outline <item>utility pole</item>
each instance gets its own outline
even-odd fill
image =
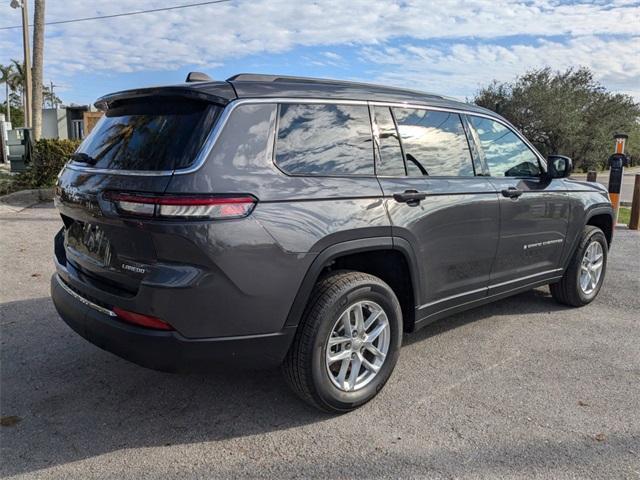
[[[27,0],[11,0],[10,6],[15,9],[20,8],[22,9],[23,42],[24,56],[25,80],[24,91],[25,100],[24,111],[24,126],[28,128],[32,126],[32,91],[31,68],[31,62],[29,38],[29,33],[28,10]]]
[[[56,98],[54,89],[61,85],[55,85],[52,80],[51,82],[50,80],[50,101],[49,101],[51,108],[59,108],[57,107],[63,103],[59,101],[60,100]]]

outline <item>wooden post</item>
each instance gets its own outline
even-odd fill
[[[638,230],[640,223],[640,174],[636,174],[635,177],[634,187],[629,227],[630,230]]]
[[[587,176],[587,181],[590,182],[596,182],[597,180],[597,171],[588,171]]]

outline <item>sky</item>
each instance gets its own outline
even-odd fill
[[[101,95],[122,89],[183,82],[189,70],[203,71],[218,80],[243,72],[309,76],[363,81],[412,88],[461,98],[472,98],[478,89],[494,80],[509,81],[531,69],[549,66],[555,70],[584,66],[591,68],[597,80],[610,90],[629,94],[640,102],[640,1],[475,0],[401,1],[383,0],[231,0],[224,3],[115,18],[46,26],[44,82],[54,82],[55,90],[65,103],[89,104]],[[46,0],[46,22],[189,4],[203,0]],[[22,35],[20,29],[0,30],[0,65],[22,57]],[[10,8],[8,0],[0,1],[0,27],[21,25],[20,11]]]

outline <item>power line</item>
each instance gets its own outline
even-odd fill
[[[152,9],[135,11],[109,15],[89,17],[57,21],[49,22],[45,22],[45,25],[55,25],[73,23],[93,20],[106,19],[151,13],[188,8],[229,2],[232,0],[211,0],[213,1],[208,1],[190,4],[177,5],[175,6]],[[0,30],[5,30],[22,28],[21,24],[14,26],[0,27]],[[31,27],[34,25],[28,25]]]

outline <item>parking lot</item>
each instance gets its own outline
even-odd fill
[[[640,233],[619,229],[615,235],[606,282],[597,300],[588,307],[573,310],[555,304],[545,287],[440,321],[415,334],[407,335],[396,371],[382,393],[363,408],[342,416],[323,415],[302,404],[287,388],[278,372],[234,372],[204,375],[172,375],[144,369],[96,348],[71,331],[58,317],[49,298],[52,238],[61,224],[53,205],[46,203],[18,212],[3,210],[0,214],[0,342],[1,474],[3,478],[235,478],[396,478],[400,477],[457,478],[640,478]]]

